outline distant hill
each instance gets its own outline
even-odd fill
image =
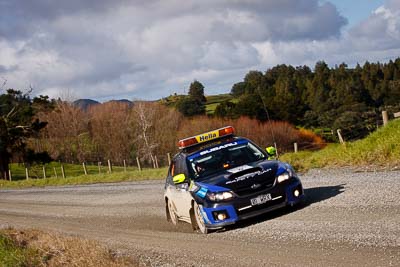
[[[115,102],[129,104],[127,105],[132,106],[133,104],[133,102],[129,100],[125,99],[120,99],[122,100],[111,100],[107,102],[103,102],[106,103],[111,103]]]
[[[112,100],[102,103],[99,102],[91,99],[79,99],[75,101],[74,100],[73,105],[80,108],[84,110],[86,110],[90,107],[96,105],[108,103],[112,103],[114,102],[127,104],[130,106],[134,105],[133,104],[133,102],[129,100],[125,99],[117,100]]]
[[[73,102],[73,105],[80,108],[84,110],[86,110],[91,106],[100,104],[100,102],[94,100],[88,99],[80,99]]]

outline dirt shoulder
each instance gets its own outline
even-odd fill
[[[400,260],[400,205],[397,195],[400,190],[400,172],[354,172],[348,169],[338,170],[313,170],[301,176],[307,197],[307,203],[304,208],[296,210],[287,209],[271,213],[242,223],[226,230],[206,235],[193,233],[188,225],[183,224],[177,229],[165,221],[165,207],[162,199],[163,181],[149,181],[126,183],[76,186],[0,191],[0,226],[26,227],[57,231],[100,241],[122,253],[137,257],[141,265],[162,266],[215,266],[219,265],[244,266],[270,265],[275,266],[307,266],[321,264],[328,266],[388,266],[397,264]]]

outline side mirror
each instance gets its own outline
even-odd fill
[[[184,182],[185,182],[186,178],[185,174],[179,174],[174,176],[173,177],[173,183],[176,184],[180,184]]]

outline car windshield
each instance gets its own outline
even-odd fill
[[[242,139],[243,140],[238,140],[228,143],[223,144],[197,152],[188,157],[188,162],[189,168],[194,175],[195,180],[218,172],[240,166],[252,162],[265,159],[264,153],[257,147],[250,142]]]

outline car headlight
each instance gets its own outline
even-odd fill
[[[292,167],[288,164],[285,164],[284,167],[285,168],[284,172],[277,176],[277,179],[278,183],[284,182],[292,177],[297,177],[296,173],[295,172]]]
[[[232,192],[228,191],[224,192],[214,193],[207,193],[207,196],[209,200],[219,202],[217,201],[222,201],[232,199],[234,196]]]
[[[290,174],[287,172],[285,172],[283,173],[278,176],[277,175],[277,179],[278,183],[280,183],[289,179],[290,178]]]

